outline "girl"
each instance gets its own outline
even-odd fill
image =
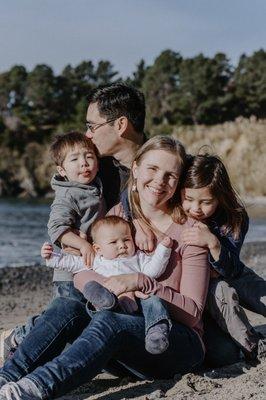
[[[266,317],[266,282],[253,271],[244,265],[239,259],[239,255],[248,227],[248,217],[243,204],[232,187],[228,174],[224,165],[218,157],[208,155],[188,156],[187,168],[181,183],[182,188],[181,192],[182,206],[187,216],[194,218],[199,222],[193,226],[183,231],[181,238],[183,242],[189,245],[203,246],[209,248],[209,261],[211,265],[211,280],[207,302],[207,310],[222,329],[229,333],[236,343],[240,345],[247,359],[254,359],[262,357],[265,352],[266,345],[260,334],[256,332],[249,322],[244,311],[241,306]]]
[[[85,305],[73,301],[71,308],[65,306],[61,298],[57,298],[39,319],[36,325],[0,371],[0,382],[3,386],[0,392],[0,399],[10,398],[27,399],[50,399],[71,390],[93,378],[113,359],[132,370],[139,376],[169,378],[178,373],[186,373],[200,366],[204,358],[204,346],[202,340],[202,315],[208,290],[209,272],[206,249],[200,247],[180,244],[180,237],[185,227],[192,227],[194,222],[189,219],[184,225],[179,222],[181,214],[176,201],[177,187],[185,159],[185,151],[180,143],[169,137],[157,136],[146,142],[137,152],[131,173],[130,190],[133,194],[131,201],[133,214],[142,219],[151,227],[159,243],[165,235],[170,237],[174,242],[169,262],[164,273],[156,280],[139,273],[134,273],[104,278],[93,271],[84,271],[84,278],[79,274],[79,281],[74,282],[81,290],[90,275],[91,279],[96,279],[116,295],[138,290],[147,295],[155,295],[167,302],[172,321],[168,349],[163,353],[155,356],[145,351],[145,326],[143,316],[122,314],[111,311],[101,311],[86,319]],[[123,216],[125,212],[120,204],[113,209],[113,214]],[[61,354],[64,344],[71,339],[72,345]]]

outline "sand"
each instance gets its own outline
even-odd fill
[[[93,381],[73,392],[60,398],[61,400],[71,399],[75,400],[82,399],[116,400],[129,399],[150,400],[159,398],[181,400],[195,399],[208,400],[249,400],[261,400],[266,398],[266,360],[255,367],[251,367],[244,362],[211,371],[207,370],[194,374],[179,375],[170,380],[158,380],[151,382],[147,381],[133,380],[129,378],[119,378],[106,374],[100,374]],[[44,267],[8,268],[0,270],[0,330],[12,328],[17,324],[22,323],[30,316],[41,312],[49,302],[51,295],[51,271]],[[242,256],[248,266],[252,267],[256,272],[265,277],[266,253],[266,242],[251,243],[244,246]],[[248,317],[255,326],[266,335],[266,322],[265,318],[249,312]]]

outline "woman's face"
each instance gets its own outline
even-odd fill
[[[145,205],[160,209],[167,210],[167,202],[174,194],[176,190],[180,174],[180,163],[177,156],[164,150],[149,150],[143,157],[139,164],[133,163],[133,175],[136,180],[136,184],[139,195],[141,208]]]

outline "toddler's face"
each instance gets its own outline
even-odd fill
[[[184,188],[181,192],[182,207],[188,216],[201,221],[206,219],[213,215],[217,208],[218,204],[218,200],[211,193],[208,187],[202,187],[204,188],[194,189]]]
[[[123,223],[119,223],[115,225],[104,225],[99,228],[96,235],[94,246],[97,254],[109,260],[117,258],[121,258],[130,257],[135,254],[135,247],[130,228],[129,226]]]
[[[57,167],[58,171],[61,176],[66,177],[70,181],[77,182],[83,184],[89,184],[95,177],[97,173],[98,169],[98,161],[96,156],[93,150],[86,147],[81,147],[77,145],[68,151],[62,165]]]

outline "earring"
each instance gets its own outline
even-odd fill
[[[132,186],[132,190],[131,188],[132,192],[137,192],[136,180],[135,178],[133,185]]]

